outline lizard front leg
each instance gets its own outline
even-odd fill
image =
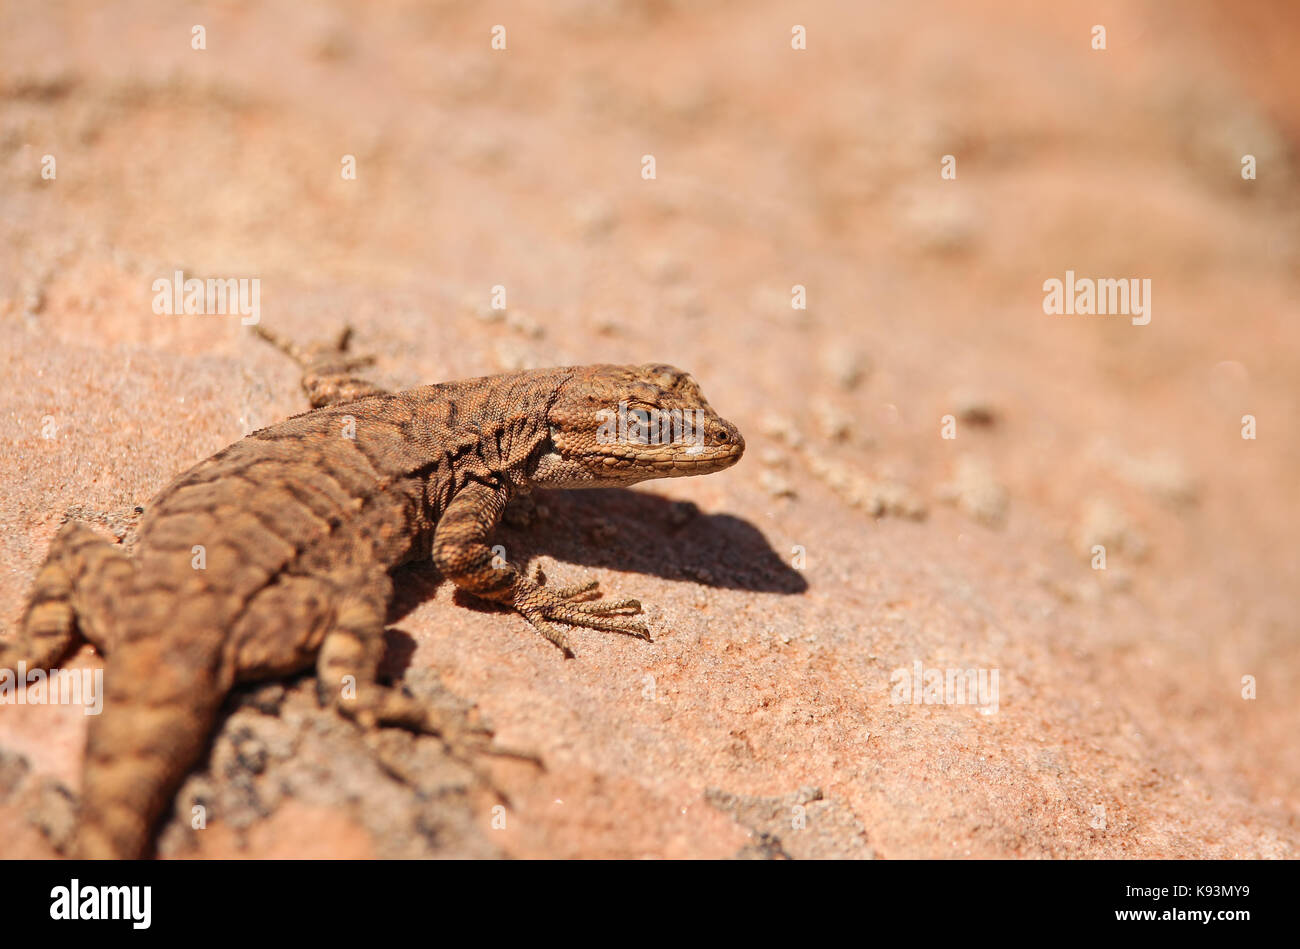
[[[517,610],[531,625],[569,657],[573,656],[566,631],[553,622],[621,633],[651,640],[647,626],[626,616],[640,612],[640,602],[634,599],[587,602],[598,590],[595,581],[563,588],[548,588],[526,576],[506,560],[495,556],[487,540],[500,519],[509,497],[506,487],[471,481],[456,494],[438,522],[433,543],[433,558],[438,569],[461,589],[477,597],[507,604]]]
[[[355,370],[373,365],[374,357],[349,355],[352,327],[345,327],[333,341],[301,347],[259,324],[254,326],[255,333],[295,361],[302,370],[301,385],[314,408],[351,401],[369,396],[387,394],[385,390],[354,374]]]

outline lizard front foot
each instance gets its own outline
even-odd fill
[[[314,408],[350,401],[373,395],[383,394],[384,390],[353,374],[355,370],[374,365],[374,356],[349,354],[353,329],[349,326],[344,327],[332,340],[302,347],[258,323],[253,328],[254,332],[296,362],[302,371],[301,385]]]
[[[648,628],[642,621],[626,618],[641,612],[641,602],[632,598],[611,601],[593,600],[599,593],[597,580],[556,588],[545,587],[544,578],[539,568],[534,581],[519,576],[514,588],[514,606],[535,629],[564,652],[566,658],[573,658],[567,631],[554,624],[560,622],[570,625],[630,635],[653,642]]]

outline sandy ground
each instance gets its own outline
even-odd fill
[[[476,706],[508,744],[537,750],[549,767],[484,762],[509,805],[481,789],[433,738],[363,734],[316,708],[309,678],[243,692],[158,838],[161,856],[459,856],[1296,857],[1300,838],[1298,490],[1297,167],[1300,18],[1263,4],[930,2],[880,5],[743,3],[636,2],[312,4],[231,2],[5,5],[0,12],[0,621],[12,626],[50,538],[67,512],[112,528],[183,469],[254,429],[305,408],[293,368],[231,316],[155,315],[152,281],[169,275],[260,278],[262,323],[304,341],[352,323],[383,384],[401,387],[531,366],[661,360],[687,368],[749,443],[739,466],[711,477],[547,498],[537,524],[503,531],[505,545],[561,581],[596,577],[608,593],[649,603],[654,644],[579,630],[570,662],[514,616],[468,603],[423,565],[402,571],[389,668],[428,699]],[[86,719],[77,707],[0,706],[0,852],[49,857],[68,839]],[[1066,274],[1152,280],[1151,321],[1043,314],[1043,282]],[[892,674],[923,668],[998,672],[997,706],[893,702]],[[506,313],[489,308],[494,285],[507,288]],[[794,23],[807,27],[807,50],[790,48]],[[1107,26],[1107,50],[1090,48],[1095,23]],[[100,660],[86,647],[70,664],[92,669]],[[506,26],[507,49],[490,48],[495,23]],[[191,49],[192,25],[204,25],[206,50]]]

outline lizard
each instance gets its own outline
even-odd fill
[[[595,582],[552,588],[494,553],[487,540],[509,501],[536,490],[627,486],[648,479],[713,473],[737,463],[745,448],[740,431],[713,411],[692,376],[669,365],[590,365],[528,370],[389,392],[355,374],[374,360],[351,353],[349,328],[325,343],[301,347],[258,325],[254,330],[296,362],[312,409],[250,434],[179,475],[147,505],[130,552],[77,520],[66,521],[51,543],[13,637],[0,643],[0,669],[50,668],[85,639],[104,655],[103,711],[88,726],[74,855],[85,858],[147,857],[155,829],[187,772],[200,761],[229,692],[239,684],[316,669],[318,700],[365,728],[395,726],[440,736],[449,746],[493,749],[489,728],[457,724],[379,676],[394,567],[428,558],[462,592],[510,607],[570,659],[569,626],[651,638],[638,599],[603,600]],[[699,422],[656,438],[647,419],[675,411]],[[609,425],[610,414],[624,409],[632,422],[622,427]]]

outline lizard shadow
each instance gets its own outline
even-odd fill
[[[792,568],[754,524],[730,514],[705,514],[692,502],[675,500],[651,492],[618,488],[544,493],[538,499],[540,524],[522,531],[505,524],[498,532],[498,541],[512,552],[511,542],[518,545],[520,560],[542,553],[564,563],[636,572],[718,588],[790,595],[803,593],[809,588],[803,573]]]
[[[694,503],[674,500],[650,492],[616,488],[543,493],[536,496],[537,510],[527,525],[512,523],[509,515],[493,534],[492,543],[504,547],[507,559],[526,571],[537,556],[544,555],[566,564],[639,573],[716,588],[791,595],[805,592],[809,585],[801,573],[789,566],[754,524],[730,514],[703,514]],[[432,595],[443,578],[429,561],[407,565],[395,573],[396,584],[387,622],[396,623]],[[400,668],[408,661],[415,644],[409,637],[390,629],[385,666]],[[455,603],[483,613],[508,609],[456,591]],[[551,582],[566,583],[583,580],[580,573],[571,574],[561,567]]]

